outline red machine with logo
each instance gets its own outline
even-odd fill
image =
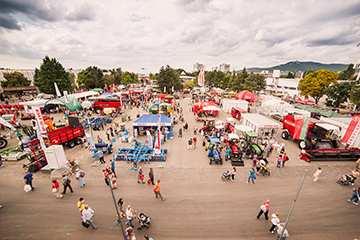
[[[52,145],[56,145],[61,144],[66,145],[70,148],[72,148],[76,145],[80,144],[81,143],[81,139],[84,135],[84,131],[82,127],[80,126],[75,127],[71,126],[69,126],[51,131],[46,133],[47,137],[48,138],[44,141],[48,140],[51,146]]]
[[[103,108],[118,108],[124,105],[122,101],[120,101],[120,98],[114,97],[98,97],[96,98],[92,98],[89,100],[93,102],[93,104],[92,106],[96,114],[102,113],[101,112],[105,109]]]

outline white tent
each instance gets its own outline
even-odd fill
[[[223,98],[222,102],[222,110],[226,113],[230,113],[232,107],[238,107],[244,109],[246,112],[248,108],[248,102],[243,100],[224,99]]]
[[[289,110],[294,109],[294,106],[288,103],[281,100],[275,99],[271,99],[273,100],[266,101],[261,104],[261,113],[265,115],[271,115],[275,114],[286,115],[286,114]]]

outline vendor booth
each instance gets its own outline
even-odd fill
[[[249,102],[242,100],[224,99],[222,101],[222,108],[225,113],[230,113],[232,107],[238,107],[247,111]]]
[[[242,119],[242,123],[243,125],[251,127],[253,130],[258,136],[262,141],[267,140],[273,139],[277,139],[277,135],[278,131],[280,128],[280,124],[266,117],[259,114],[243,114]]]
[[[141,117],[134,121],[132,125],[133,127],[133,134],[136,138],[137,135],[147,134],[144,132],[147,130],[151,130],[151,132],[155,132],[158,126],[159,119],[159,115],[142,115]],[[160,115],[160,128],[167,127],[169,131],[172,129],[172,122],[170,117],[167,117],[163,115]]]
[[[260,110],[262,114],[267,115],[279,114],[283,116],[290,110],[294,109],[294,106],[288,103],[281,100],[275,99],[271,99],[273,100],[264,101],[261,105],[261,110]]]
[[[218,107],[215,102],[207,101],[201,101],[195,103],[193,108],[194,114],[198,114],[199,117],[204,116],[202,115],[209,116],[217,116],[220,109]]]

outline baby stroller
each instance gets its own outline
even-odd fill
[[[226,171],[228,172],[223,173],[221,177],[222,181],[226,181],[224,180],[230,181],[231,180],[230,177],[230,171]]]
[[[259,173],[263,174],[263,176],[267,175],[270,176],[270,172],[269,168],[265,166],[261,166]]]
[[[344,175],[336,182],[342,186],[349,186],[354,182],[354,178],[350,175]]]
[[[146,227],[148,230],[151,218],[150,217],[145,215],[144,213],[140,213],[138,217],[139,222],[140,226],[136,229],[140,230],[144,227]]]

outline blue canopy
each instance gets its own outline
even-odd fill
[[[145,115],[145,114],[133,122],[133,127],[135,127],[158,126],[159,115]],[[160,126],[171,126],[171,118],[163,115],[160,115]]]
[[[220,139],[216,137],[210,137],[209,140],[210,138],[210,142],[215,143],[220,143]]]

